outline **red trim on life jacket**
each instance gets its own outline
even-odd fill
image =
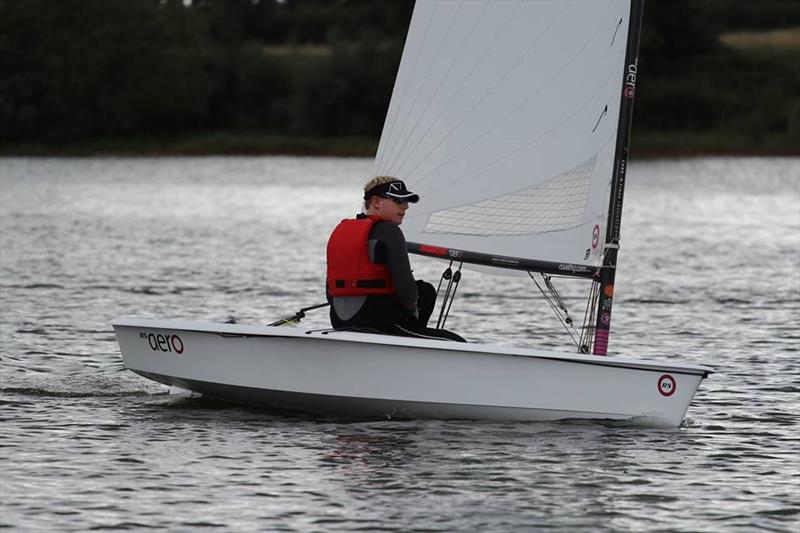
[[[368,247],[368,238],[373,225],[382,219],[373,215],[363,218],[342,220],[332,233],[327,244],[327,291],[332,297],[371,295],[383,295],[397,293],[386,265],[373,263],[369,260]]]

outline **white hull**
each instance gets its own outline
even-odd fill
[[[120,319],[113,322],[126,368],[150,379],[226,400],[323,414],[364,417],[517,420],[604,419],[620,420],[635,419],[650,425],[679,426],[702,379],[713,370],[708,367],[540,351],[527,349],[343,332],[305,332],[293,328],[130,319]]]

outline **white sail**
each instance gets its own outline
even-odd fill
[[[404,180],[422,199],[407,214],[403,228],[408,241],[430,246],[536,261],[595,267],[601,264],[616,141],[629,18],[630,2],[617,0],[457,1],[417,0],[375,163],[375,175],[392,175]]]

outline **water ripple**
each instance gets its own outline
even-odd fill
[[[423,531],[795,531],[800,525],[798,498],[800,443],[800,289],[796,221],[800,203],[797,159],[703,159],[630,164],[626,199],[624,260],[620,260],[612,341],[615,354],[711,364],[719,371],[704,382],[680,428],[655,431],[630,422],[495,423],[337,419],[246,408],[199,398],[155,384],[123,369],[109,321],[123,315],[208,321],[235,315],[241,323],[267,323],[319,298],[324,282],[324,249],[327,233],[354,205],[353,196],[372,167],[368,160],[272,158],[4,159],[0,185],[2,273],[0,288],[0,465],[2,481],[0,526],[17,530],[66,531],[106,530]],[[447,324],[473,338],[501,343],[567,348],[563,332],[528,280],[499,278],[468,272]],[[574,280],[555,280],[570,311],[582,310],[586,285]],[[416,276],[438,281],[443,266],[412,257]],[[304,319],[310,329],[328,326],[325,311]],[[754,195],[751,184],[757,178],[763,190]],[[298,213],[314,212],[298,224]],[[181,199],[162,205],[155,198]]]

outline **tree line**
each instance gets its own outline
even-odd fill
[[[58,145],[103,138],[182,135],[212,131],[259,132],[295,136],[378,136],[382,127],[413,7],[411,0],[0,0],[0,143],[6,146],[27,143]],[[735,131],[757,139],[772,133],[800,135],[800,56],[795,49],[780,53],[752,50],[746,53],[724,46],[718,38],[722,31],[800,25],[800,3],[789,0],[669,0],[646,1],[634,128],[639,132]]]

